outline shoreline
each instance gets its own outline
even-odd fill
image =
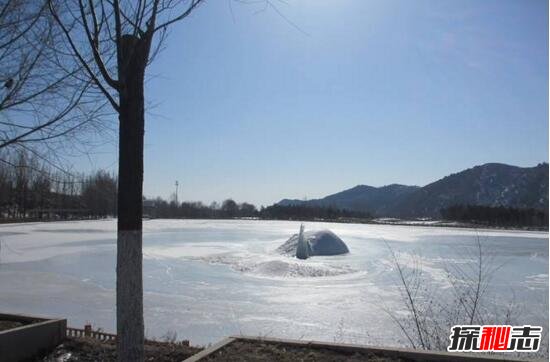
[[[388,218],[370,219],[281,219],[252,217],[234,218],[156,218],[144,217],[142,221],[153,220],[202,220],[206,221],[210,220],[214,221],[225,220],[260,221],[285,221],[308,222],[318,222],[331,223],[379,225],[398,226],[421,227],[451,228],[488,230],[519,231],[549,232],[549,227],[544,227],[498,226],[482,224],[468,223],[463,223],[454,221],[438,220],[412,220]],[[90,221],[116,220],[115,216],[105,218],[87,218],[77,219],[79,218],[49,220],[31,219],[20,219],[16,220],[0,219],[0,227],[4,225],[13,225],[37,223],[69,222]]]

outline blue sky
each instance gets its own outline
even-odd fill
[[[266,205],[283,198],[316,198],[360,184],[379,186],[392,183],[424,185],[450,173],[488,162],[500,162],[529,167],[548,159],[548,2],[543,0],[491,1],[425,1],[309,0],[282,2],[273,0],[282,16],[273,9],[226,0],[208,1],[189,18],[172,28],[163,51],[150,67],[146,91],[149,107],[146,118],[145,195],[169,197],[176,179],[180,184],[180,200],[198,200],[207,202],[229,198]],[[114,150],[93,160],[93,168],[110,167],[117,158]]]

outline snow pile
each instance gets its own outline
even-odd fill
[[[300,234],[295,234],[276,250],[282,254],[296,256],[300,254],[299,258],[304,259],[310,256],[324,256],[339,255],[349,253],[349,250],[345,243],[337,236],[329,230],[311,231],[303,232],[301,228]],[[308,251],[300,250],[304,248],[304,244]]]
[[[325,263],[305,263],[295,259],[260,257],[260,255],[239,256],[224,254],[202,258],[203,260],[213,264],[229,265],[233,270],[252,275],[264,277],[285,278],[301,278],[324,277],[329,277],[342,275],[356,272],[358,271],[347,265],[329,265]]]

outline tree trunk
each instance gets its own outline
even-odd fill
[[[119,361],[142,361],[144,337],[143,304],[142,251],[142,195],[143,173],[144,117],[144,73],[145,65],[140,53],[139,39],[131,36],[122,36],[122,58],[126,65],[120,75],[121,87],[119,94],[120,107],[119,112],[119,177],[118,200],[117,279],[116,301],[117,307],[117,348]]]

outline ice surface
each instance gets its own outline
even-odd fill
[[[382,307],[403,312],[396,274],[390,259],[388,245],[397,252],[405,267],[421,262],[426,276],[445,289],[445,265],[469,263],[466,251],[473,251],[476,237],[502,267],[492,280],[488,295],[503,306],[515,299],[522,314],[518,321],[524,324],[537,324],[548,319],[548,232],[482,230],[436,227],[315,223],[306,223],[306,229],[329,229],[346,241],[352,254],[299,260],[282,255],[275,250],[299,229],[299,222],[242,220],[144,220],[144,297],[146,332],[149,337],[160,337],[170,330],[194,343],[209,343],[231,334],[251,334],[332,341],[338,333],[345,342],[392,345],[399,345],[405,341]],[[0,311],[66,317],[70,325],[80,327],[88,321],[108,331],[115,331],[115,294],[116,220],[104,220],[0,225]]]

